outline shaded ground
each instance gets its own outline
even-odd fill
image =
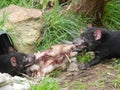
[[[117,76],[117,71],[112,65],[110,61],[109,63],[105,64],[107,63],[103,64],[99,64],[93,67],[92,67],[89,69],[82,71],[82,70],[79,72],[64,72],[58,75],[59,78],[61,79],[60,84],[62,88],[62,90],[116,90],[112,83],[116,78]]]

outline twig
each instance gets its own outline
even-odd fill
[[[27,74],[21,73],[20,72],[21,75],[30,80],[31,80],[31,76],[30,78]]]
[[[65,54],[65,55],[68,60],[70,64],[71,62],[71,61],[67,54]]]

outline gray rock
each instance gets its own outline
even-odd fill
[[[79,70],[76,58],[74,57],[75,58],[71,58],[71,62],[68,68],[67,69],[68,72],[78,72]]]
[[[8,74],[4,73],[0,73],[0,90],[29,90],[30,86],[31,83],[32,85],[32,81],[25,79],[27,78],[18,77],[20,76],[15,76],[13,77]]]

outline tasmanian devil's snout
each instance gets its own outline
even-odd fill
[[[32,65],[33,63],[34,65],[35,59],[35,55],[27,54],[25,54],[21,53],[25,56],[22,57],[24,57],[23,64],[24,62],[24,67],[27,67]]]
[[[86,46],[87,48],[87,43],[83,38],[82,40],[79,36],[79,38],[76,38],[73,42],[73,43],[76,47],[74,50],[78,52],[80,52],[84,49],[85,49]]]

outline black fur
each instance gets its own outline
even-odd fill
[[[4,73],[8,73],[14,76],[15,75],[19,75],[20,73],[24,73],[24,71],[27,66],[27,64],[29,64],[28,67],[29,65],[34,63],[35,57],[34,55],[30,55],[22,53],[21,53],[14,51],[10,51],[9,53],[4,55],[0,55],[0,72]],[[16,61],[17,62],[12,62],[15,63],[17,64],[14,66],[12,65],[10,60],[13,56],[14,57]]]
[[[100,62],[106,59],[116,58],[120,58],[120,31],[110,31],[102,28],[90,27],[92,28],[87,28],[87,30],[84,30],[86,31],[82,33],[79,38],[75,39],[73,42],[73,44],[75,44],[77,48],[78,53],[79,52],[84,49],[88,50],[87,51],[87,52],[89,51],[93,51],[95,55],[95,56],[91,61],[84,65],[87,67],[89,67],[99,63]],[[101,38],[97,40],[95,40],[95,36],[94,33],[96,30],[100,30],[101,32]],[[84,48],[81,47],[85,46],[84,47]],[[81,41],[82,39],[82,43]]]

